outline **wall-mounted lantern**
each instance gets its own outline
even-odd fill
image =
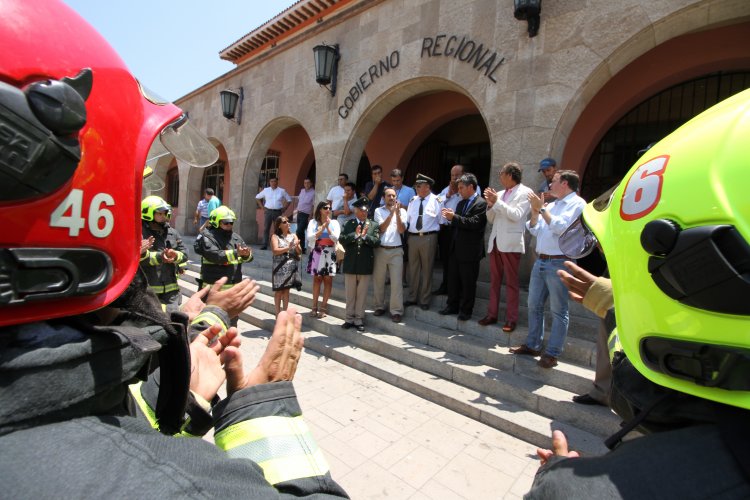
[[[239,125],[241,121],[241,117],[242,103],[244,95],[242,86],[238,89],[228,89],[220,91],[220,98],[223,116],[229,120],[234,121]]]
[[[528,24],[528,32],[530,38],[536,36],[538,32],[540,24],[541,0],[514,0],[514,17],[519,20],[526,20]]]
[[[338,62],[340,58],[338,43],[332,46],[324,45],[318,45],[313,48],[316,74],[316,82],[325,87],[330,91],[332,96],[335,96],[338,67]],[[326,87],[330,84],[330,88]]]

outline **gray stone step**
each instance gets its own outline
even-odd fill
[[[576,315],[575,311],[579,309],[585,311],[580,304],[571,301],[570,321],[568,335],[569,339],[579,339],[595,343],[599,319],[586,310],[586,316]],[[446,326],[458,322],[455,316],[442,316],[436,313],[445,307],[447,296],[433,296],[430,311],[422,311],[417,308],[411,308],[423,313],[434,313],[423,315],[421,319],[426,322],[438,326]],[[486,327],[478,326],[477,321],[483,317],[486,311],[488,300],[477,298],[474,313],[471,320],[459,324],[458,328],[468,333],[479,332],[483,329],[500,334],[502,323]],[[252,263],[243,266],[243,274],[258,281],[271,281],[271,260],[264,257],[256,257]],[[343,277],[339,276],[334,278],[331,297],[341,301],[345,301],[345,293]],[[521,292],[521,304],[519,308],[519,326],[527,326],[527,309],[525,305],[526,291]],[[302,271],[303,290],[311,292],[312,288],[312,278]],[[200,265],[191,261],[187,266],[198,274],[200,270]],[[552,320],[551,315],[548,310],[545,316],[546,330],[549,334],[549,325]],[[371,291],[365,304],[368,308],[373,308],[373,297]],[[500,302],[500,318],[504,315],[505,304]],[[525,333],[520,342],[525,341]]]
[[[302,325],[305,335],[305,348],[309,349],[434,402],[540,447],[548,447],[551,431],[555,429],[564,430],[572,446],[588,454],[600,454],[606,451],[602,443],[601,432],[588,432],[569,422],[566,414],[556,418],[545,417],[539,413],[547,406],[554,406],[554,391],[542,391],[525,399],[540,398],[539,409],[530,410],[507,399],[502,400],[479,391],[468,388],[450,380],[438,377],[417,367],[393,360],[363,348],[354,342],[358,339],[365,343],[374,341],[370,337],[351,330],[341,330],[334,318],[329,317],[322,320],[314,320],[314,327],[326,324],[348,334],[346,338],[325,334],[311,327],[308,316]],[[257,298],[255,304],[240,315],[241,320],[271,332],[275,322],[272,299],[263,295]],[[184,280],[180,283],[184,294],[191,294],[195,289],[195,285]],[[413,357],[425,357],[414,352]],[[267,311],[270,304],[271,312]]]
[[[323,320],[313,319],[306,315],[302,316],[304,323],[319,332],[342,340],[360,348],[482,393],[502,401],[511,403],[549,418],[556,418],[604,437],[618,430],[620,420],[610,410],[600,407],[586,407],[570,402],[574,394],[588,389],[593,374],[590,370],[562,362],[553,370],[545,370],[538,367],[532,359],[510,355],[506,349],[477,345],[477,339],[461,343],[451,340],[448,332],[425,331],[408,332],[409,323],[396,325],[388,319],[371,318],[399,330],[397,334],[379,331],[378,325],[368,321],[368,332],[360,333],[340,328],[341,320],[337,318],[337,311],[343,314],[344,304],[333,300],[329,302],[329,316]],[[273,316],[274,308],[272,296],[261,292],[252,306]],[[304,313],[311,304],[311,298],[304,293],[294,294]],[[494,356],[483,356],[494,364],[488,365],[454,351],[462,350],[467,354],[482,356],[482,350]],[[433,344],[445,344],[446,350],[430,344],[431,339]],[[262,287],[270,290],[270,283],[260,282]]]

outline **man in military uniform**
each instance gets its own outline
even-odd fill
[[[170,312],[178,310],[181,300],[181,295],[177,281],[179,266],[187,261],[187,251],[177,230],[171,227],[168,222],[171,216],[171,206],[158,196],[148,196],[141,202],[142,237],[147,243],[142,246],[140,265],[146,276],[150,288],[157,296],[162,304],[166,305]]]
[[[378,224],[367,218],[370,201],[367,197],[362,197],[354,203],[356,218],[348,221],[342,230],[339,240],[346,250],[343,266],[343,270],[345,277],[346,303],[346,316],[341,328],[348,329],[354,326],[360,332],[364,331],[364,309],[370,278],[373,272],[374,264],[374,250],[380,243]]]

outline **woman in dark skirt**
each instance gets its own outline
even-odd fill
[[[290,289],[293,287],[301,290],[301,282],[298,263],[301,249],[297,236],[290,231],[290,224],[287,218],[279,215],[274,222],[274,233],[271,240],[271,244],[273,257],[272,284],[276,314],[278,317],[279,311],[288,309]]]
[[[331,218],[331,207],[325,200],[317,205],[314,215],[314,220],[309,223],[306,233],[308,248],[312,248],[307,266],[307,272],[313,276],[313,307],[311,311],[311,316],[321,318],[327,316],[327,304],[332,288],[332,281],[336,271],[336,260],[335,247],[339,237],[340,229],[338,222]],[[321,283],[324,287],[322,305],[318,308]]]

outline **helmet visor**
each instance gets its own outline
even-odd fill
[[[558,241],[561,252],[571,259],[578,259],[589,255],[598,244],[598,240],[591,230],[587,227],[582,216],[578,216],[580,217],[570,225],[560,236]]]
[[[146,161],[147,165],[154,165],[159,158],[170,154],[193,167],[204,168],[214,164],[218,159],[219,155],[217,150],[204,135],[191,124],[186,116],[182,115],[176,120],[168,125],[159,133],[158,140],[154,141],[149,151]]]

